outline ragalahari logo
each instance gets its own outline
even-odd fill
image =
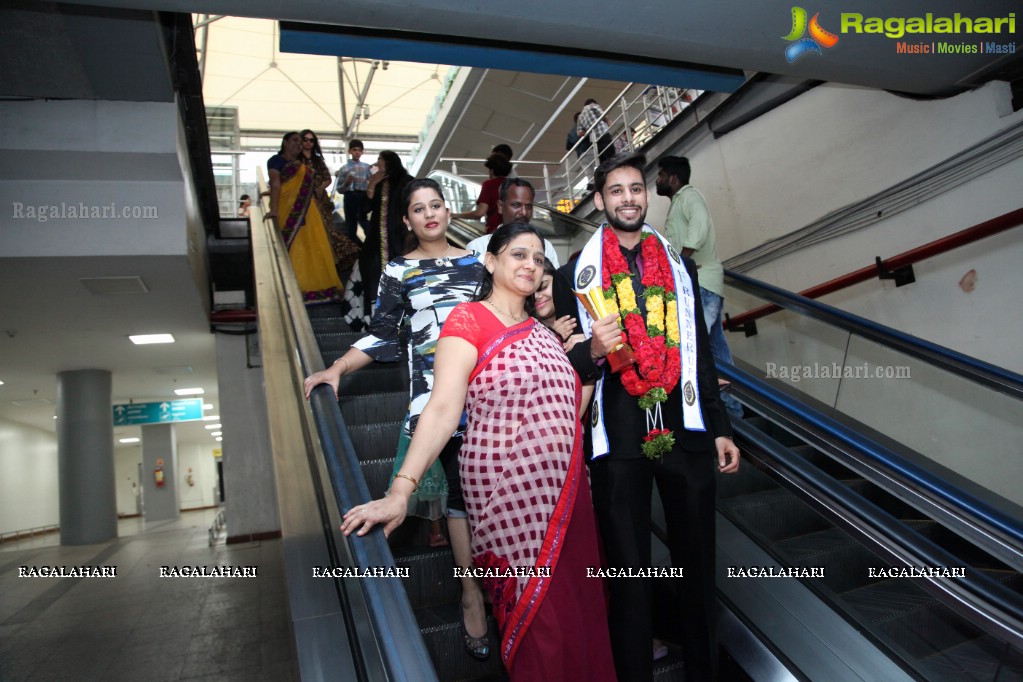
[[[801,7],[793,6],[791,10],[792,16],[792,28],[790,33],[782,38],[792,43],[786,48],[785,53],[788,62],[792,63],[808,52],[815,52],[822,55],[821,47],[830,48],[838,43],[838,36],[824,29],[818,22],[819,13],[815,14],[808,22],[806,10]],[[809,31],[809,37],[803,36]]]

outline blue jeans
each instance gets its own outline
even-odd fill
[[[722,310],[723,298],[717,294],[701,287],[699,288],[705,322],[707,326],[712,355],[715,361],[721,363],[734,364],[732,356],[726,340],[722,326]],[[743,408],[737,399],[726,392],[721,392],[722,401],[730,414],[741,417],[743,413]]]

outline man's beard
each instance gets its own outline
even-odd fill
[[[635,221],[628,223],[618,218],[617,214],[612,214],[605,211],[605,216],[608,222],[613,228],[621,231],[630,233],[640,231],[645,223],[646,209],[643,209]]]
[[[655,186],[656,194],[659,196],[671,197],[672,195],[671,186],[667,184],[656,183]]]

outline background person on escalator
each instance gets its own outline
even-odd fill
[[[535,194],[532,184],[521,178],[508,177],[501,183],[499,191],[498,208],[502,218],[502,224],[530,224],[533,216],[533,205]],[[466,245],[466,249],[477,252],[482,263],[484,259],[491,235],[485,234],[471,241]],[[556,269],[559,263],[556,251],[550,241],[545,239],[545,256],[553,262]]]
[[[582,138],[590,139],[591,132],[597,137],[596,148],[601,163],[614,156],[615,150],[609,132],[609,126],[600,105],[593,99],[587,99],[577,121],[577,134]]]
[[[333,181],[317,137],[314,131],[306,129],[300,132],[302,143],[302,154],[299,159],[314,172],[313,186],[315,202],[319,210],[329,241],[339,277],[345,278],[358,258],[359,247],[343,233],[337,230],[334,221],[335,206],[329,190]]]
[[[304,389],[307,399],[314,386],[327,382],[337,395],[340,378],[374,362],[397,362],[401,355],[399,331],[403,325],[408,325],[408,356],[411,381],[409,409],[399,440],[395,472],[401,467],[406,450],[434,386],[434,352],[440,332],[450,312],[457,304],[471,299],[484,271],[475,254],[452,246],[447,240],[449,210],[445,204],[439,185],[431,179],[419,179],[407,184],[400,206],[405,225],[411,227],[413,237],[405,254],[389,263],[381,278],[379,303],[367,334],[331,366],[304,379]],[[464,420],[453,432],[436,464],[421,478],[418,493],[409,500],[408,512],[434,521],[446,513],[456,567],[472,567],[469,529],[458,471],[458,453],[464,429]],[[486,658],[489,654],[486,614],[481,590],[474,577],[462,577],[462,603],[467,651],[476,658]]]
[[[664,234],[675,249],[684,257],[692,258],[698,269],[700,281],[699,292],[712,355],[716,361],[732,365],[733,359],[722,326],[722,312],[724,296],[723,268],[716,252],[716,235],[712,218],[703,195],[689,183],[691,172],[689,160],[685,157],[667,156],[660,159],[656,185],[657,195],[670,197],[671,203],[665,223]],[[723,391],[721,398],[730,415],[741,418],[743,414],[743,407],[736,398]]]
[[[298,132],[288,132],[283,138],[280,151],[267,161],[270,189],[270,211],[264,214],[264,219],[273,219],[283,238],[306,305],[336,301],[340,299],[343,287],[335,267],[333,255],[320,212],[314,201],[315,176],[312,169],[301,162],[301,137]]]
[[[481,190],[474,210],[455,214],[453,217],[464,219],[477,219],[485,217],[486,233],[491,233],[501,225],[502,216],[498,208],[499,192],[502,183],[511,171],[511,163],[502,153],[496,153],[487,158],[485,165],[489,171],[489,179],[482,184]]]
[[[404,189],[413,179],[406,170],[397,154],[389,149],[379,153],[376,171],[370,176],[367,186],[367,197],[370,203],[371,216],[370,223],[359,259],[359,264],[364,293],[365,310],[366,315],[374,315],[373,303],[376,299],[381,272],[386,264],[403,253],[408,230],[405,224],[402,206],[402,197]]]

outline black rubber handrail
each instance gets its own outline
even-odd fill
[[[1023,376],[956,351],[877,323],[809,298],[791,292],[730,270],[725,270],[726,283],[787,309],[840,328],[874,342],[899,351],[971,381],[988,387],[1016,399],[1023,399]]]
[[[434,682],[438,679],[406,592],[398,576],[363,579],[363,590],[390,680]],[[322,385],[313,390],[310,399],[335,499],[341,511],[372,500],[336,399],[330,386]],[[346,539],[357,567],[395,567],[395,560],[381,528],[377,527],[364,536],[351,535]]]
[[[399,577],[352,578],[336,579],[355,660],[360,667],[360,678],[376,677],[364,660],[370,656],[378,657],[388,682],[437,682],[437,676],[406,592]],[[353,506],[370,501],[370,494],[336,399],[329,385],[320,385],[310,393],[310,408],[320,441],[324,461],[311,463],[319,497],[326,541],[330,555],[339,567],[348,557],[359,568],[378,568],[395,567],[394,557],[380,527],[362,536],[343,536],[336,525],[345,512]],[[306,376],[325,368],[280,232],[270,229],[280,281],[287,300],[286,305],[301,370]],[[352,605],[346,602],[346,580],[357,580],[372,627],[371,634],[353,614]],[[330,482],[330,490],[325,490],[318,472],[322,465]],[[367,647],[359,642],[363,636],[375,636],[375,646]],[[323,509],[331,498],[334,502],[333,508]]]
[[[438,679],[406,592],[399,577],[376,577],[361,580],[361,586],[389,681],[434,682]],[[319,435],[325,463],[339,516],[354,506],[368,502],[372,499],[337,401],[330,386],[321,384],[313,390],[310,397],[310,405]],[[358,567],[365,568],[395,567],[395,560],[381,528],[376,528],[363,536],[352,535],[342,539]],[[300,296],[289,290],[289,308],[295,329],[301,366],[307,375],[323,369],[323,361]]]

